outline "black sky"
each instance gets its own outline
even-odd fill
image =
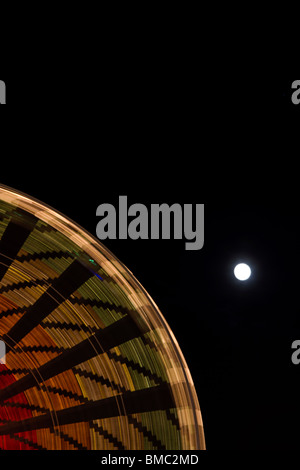
[[[75,85],[66,86],[67,76],[56,89],[60,105],[49,104],[54,95],[53,89],[48,96],[48,104],[40,100],[49,81],[44,75],[39,82],[27,80],[33,99],[30,109],[17,107],[23,90],[15,79],[7,77],[8,97],[12,102],[2,123],[1,173],[0,182],[33,196],[61,211],[95,235],[97,206],[105,201],[117,205],[119,195],[127,195],[129,203],[205,203],[205,247],[198,252],[186,251],[182,241],[152,240],[111,240],[104,243],[133,273],[154,299],[177,337],[194,379],[203,416],[208,449],[298,449],[300,409],[298,398],[300,370],[291,363],[291,343],[300,336],[298,291],[299,241],[298,175],[296,168],[299,111],[290,101],[290,86],[293,80],[257,75],[242,81],[237,75],[223,77],[221,88],[218,79],[207,76],[195,77],[179,84],[166,70],[161,81],[142,76],[133,82],[104,74],[101,90],[97,85],[99,77],[84,80],[84,101],[78,105],[73,100]],[[240,283],[233,276],[233,266],[241,260],[248,262],[254,272],[248,282]]]

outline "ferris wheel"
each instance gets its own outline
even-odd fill
[[[79,450],[106,449],[110,450],[205,449],[205,442],[201,414],[197,396],[189,370],[175,337],[158,307],[134,276],[101,242],[65,216],[37,200],[10,188],[0,186],[0,339],[2,345],[0,363],[0,449],[41,450],[46,449]]]

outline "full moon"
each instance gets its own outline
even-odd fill
[[[249,279],[251,275],[251,271],[250,267],[246,264],[244,263],[240,263],[242,264],[238,264],[234,269],[234,274],[237,279],[241,281],[245,281]]]

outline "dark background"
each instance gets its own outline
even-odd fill
[[[104,201],[118,206],[118,195],[127,195],[129,204],[139,202],[149,206],[153,203],[205,203],[205,245],[201,251],[185,251],[184,241],[150,240],[108,240],[104,243],[133,273],[154,299],[171,327],[187,360],[197,391],[203,417],[207,448],[212,450],[271,449],[299,449],[299,408],[300,367],[291,363],[291,343],[300,337],[299,312],[299,230],[298,159],[299,107],[291,104],[291,84],[297,77],[279,79],[277,74],[221,73],[214,75],[201,74],[196,66],[167,61],[130,63],[125,64],[118,62],[118,67],[81,67],[76,70],[76,80],[69,73],[56,76],[41,68],[36,76],[1,76],[7,83],[7,105],[1,116],[1,183],[28,193],[67,215],[94,235],[97,222],[96,207]],[[242,283],[234,279],[233,268],[238,261],[247,261],[254,272],[249,281]]]

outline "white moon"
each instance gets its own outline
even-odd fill
[[[234,274],[237,279],[241,281],[244,281],[250,278],[251,274],[251,270],[249,266],[248,265],[244,263],[239,263],[234,269]]]

